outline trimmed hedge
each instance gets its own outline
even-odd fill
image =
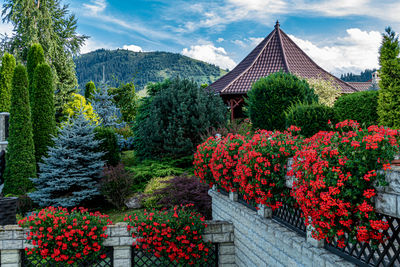
[[[301,132],[300,133],[306,137],[309,137],[320,131],[330,130],[329,129],[328,121],[334,119],[334,112],[333,108],[323,105],[315,103],[311,104],[307,104],[299,103],[299,104],[291,106],[286,113],[286,127],[293,125],[297,126],[301,128]]]
[[[358,92],[342,96],[338,98],[334,105],[335,117],[337,121],[343,121],[347,119],[354,120],[362,124],[364,123],[368,126],[372,125],[377,124],[379,118],[377,113],[378,99],[379,91],[365,91],[363,92]]]

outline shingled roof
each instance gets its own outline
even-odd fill
[[[279,22],[277,21],[275,28],[261,43],[232,70],[209,86],[209,88],[214,90],[222,95],[241,94],[246,94],[251,88],[252,84],[260,78],[281,70],[292,73],[304,78],[317,78],[332,79],[337,86],[340,87],[343,93],[350,93],[358,91],[354,87],[332,75],[320,67],[295,44],[280,28]]]

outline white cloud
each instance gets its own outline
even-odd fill
[[[308,55],[319,65],[326,70],[335,74],[338,74],[346,72],[359,72],[367,68],[378,68],[378,53],[381,41],[381,34],[376,31],[363,31],[357,28],[351,28],[346,31],[347,35],[334,40],[335,45],[319,46],[309,41],[298,38],[292,35],[289,35],[292,40]]]
[[[106,49],[115,49],[116,47],[110,44],[104,43],[97,40],[95,40],[91,38],[90,38],[86,40],[84,45],[83,46],[80,50],[80,53],[83,54],[88,53],[95,50],[103,48]]]
[[[216,40],[219,44],[220,43],[224,41],[224,38],[221,38],[221,37]]]
[[[91,4],[83,4],[83,7],[89,11],[90,11],[91,14],[97,14],[102,12],[106,9],[107,5],[107,4],[105,0],[90,0]]]
[[[0,34],[4,34],[11,35],[13,30],[13,26],[11,24],[7,23],[0,23]]]
[[[190,46],[190,49],[184,48],[181,52],[183,55],[207,62],[213,64],[217,65],[222,68],[227,69],[231,69],[235,67],[236,63],[229,57],[227,53],[223,47],[216,47],[211,43],[206,43],[208,44],[203,44]]]
[[[244,41],[240,40],[234,40],[231,42],[239,46],[243,47],[247,47],[248,46]]]
[[[143,52],[142,48],[139,46],[131,44],[132,45],[123,45],[122,49],[130,50],[134,52]]]

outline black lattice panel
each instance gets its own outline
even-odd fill
[[[284,204],[284,205],[277,209],[273,212],[273,220],[274,220],[297,232],[298,233],[303,236],[306,236],[306,227],[304,223],[304,218],[302,217],[302,213],[300,209],[292,208],[294,207],[290,206]]]
[[[245,200],[243,195],[242,194],[238,194],[238,202],[242,204],[252,210],[257,211],[256,206],[257,208],[257,204],[255,200],[253,199],[249,200]]]
[[[337,239],[333,240],[331,243],[326,245],[326,249],[327,249],[344,258],[360,266],[377,266],[381,267],[392,266],[400,266],[400,246],[399,248],[400,240],[400,218],[397,218],[382,214],[378,214],[378,219],[387,221],[389,225],[389,229],[383,233],[389,237],[385,243],[381,244],[375,249],[372,248],[369,243],[364,243],[358,242],[354,244],[349,242],[345,242],[345,247],[340,249],[337,245]]]
[[[61,263],[57,263],[49,259],[44,259],[38,254],[26,255],[26,252],[22,252],[22,267],[59,267],[63,266],[80,267],[113,267],[113,247],[105,247],[102,252],[106,254],[106,258],[102,259],[101,258],[95,259],[82,259],[77,262],[72,264],[68,264],[65,262]]]
[[[132,248],[132,267],[140,266],[141,267],[151,267],[155,266],[166,267],[179,267],[184,266],[180,263],[172,262],[167,258],[159,258],[155,257],[152,253],[148,253],[138,249]],[[218,267],[218,244],[213,244],[208,254],[207,263],[201,265],[199,266],[206,267]]]

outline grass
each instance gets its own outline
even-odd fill
[[[104,213],[109,215],[110,216],[110,220],[114,223],[113,224],[120,222],[123,222],[126,214],[130,215],[131,214],[137,213],[142,211],[145,209],[130,209],[122,210],[112,209],[114,210],[109,210],[104,212]]]

